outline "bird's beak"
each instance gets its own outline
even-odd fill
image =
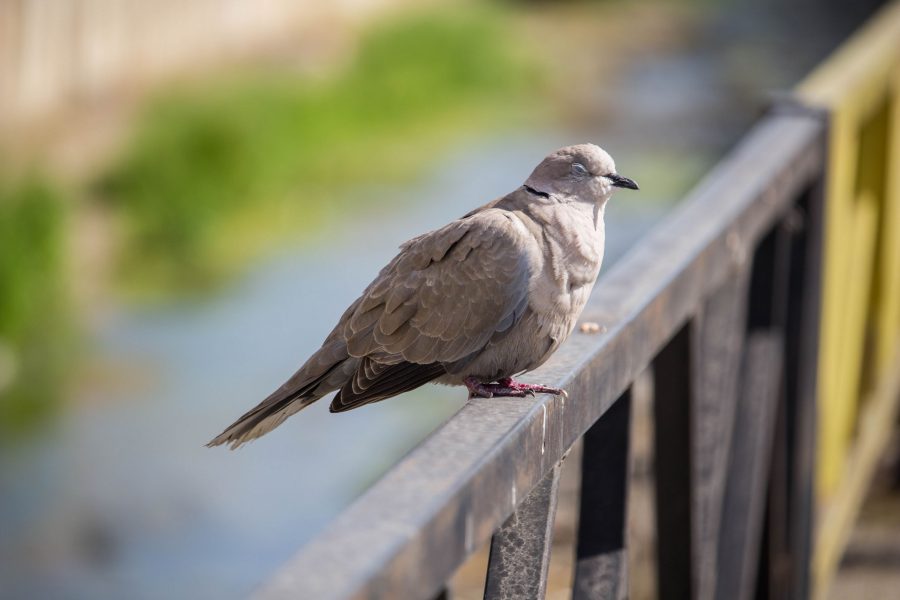
[[[638,184],[631,179],[614,173],[606,176],[612,183],[613,187],[628,188],[626,189],[638,190],[639,188]]]

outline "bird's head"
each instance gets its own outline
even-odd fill
[[[638,189],[638,185],[632,180],[616,173],[615,163],[610,155],[598,146],[589,143],[564,147],[548,155],[534,170],[524,184],[538,194],[562,199],[596,203],[604,203],[616,188]]]

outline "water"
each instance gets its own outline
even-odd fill
[[[617,159],[619,171],[641,182],[641,194],[618,193],[607,211],[608,252],[604,270],[648,229],[752,118],[747,99],[734,85],[734,75],[708,46],[636,59],[622,75],[595,91],[611,100],[608,118],[589,126],[528,129],[477,139],[441,158],[420,180],[409,185],[356,190],[366,201],[321,239],[272,258],[213,298],[149,310],[121,309],[91,333],[87,376],[61,419],[32,438],[0,454],[0,598],[238,598],[246,595],[397,460],[463,404],[464,390],[429,386],[383,403],[338,415],[328,414],[326,401],[315,404],[271,434],[237,452],[202,447],[205,442],[284,380],[315,349],[342,312],[406,238],[436,227],[515,187],[549,149],[578,141],[599,140]],[[778,67],[785,78],[803,71],[785,62]]]

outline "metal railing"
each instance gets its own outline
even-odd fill
[[[568,390],[569,399],[543,395],[535,399],[473,400],[384,476],[280,571],[259,594],[263,598],[426,598],[435,596],[466,558],[493,535],[487,590],[488,598],[541,598],[545,583],[560,461],[579,438],[585,437],[576,591],[582,597],[617,597],[594,592],[624,586],[624,520],[627,492],[624,464],[628,453],[629,387],[648,366],[654,367],[657,444],[656,476],[660,590],[663,597],[711,597],[718,586],[734,587],[740,578],[752,576],[767,486],[753,484],[766,476],[769,444],[761,439],[774,421],[782,423],[777,460],[784,465],[783,481],[775,482],[784,514],[775,515],[799,530],[788,542],[790,553],[802,563],[808,551],[812,453],[819,212],[825,153],[825,121],[799,112],[766,117],[674,212],[601,280],[583,318],[605,324],[605,334],[573,336],[538,375]],[[723,521],[722,512],[750,499],[752,508]],[[791,585],[806,585],[799,567]],[[718,557],[727,544],[727,561]],[[736,417],[743,425],[731,432]]]
[[[834,203],[842,203],[845,184],[849,123],[871,122],[871,111],[831,121],[826,111],[843,88],[818,73],[793,101],[779,103],[662,223],[602,277],[582,318],[606,326],[600,335],[575,334],[535,377],[568,390],[570,396],[471,401],[370,488],[259,591],[260,598],[448,598],[447,581],[468,556],[491,541],[485,598],[542,598],[545,593],[561,460],[582,439],[581,490],[573,596],[580,599],[627,597],[625,538],[632,383],[649,368],[653,378],[658,597],[748,599],[761,589],[769,596],[804,598],[823,591],[844,542],[838,533],[815,541],[815,529],[845,533],[869,479],[854,480],[855,503],[841,509],[838,525],[814,521],[818,426],[834,419],[830,403],[817,415],[817,384],[833,395],[829,373],[817,372],[817,365],[834,366],[831,319],[853,315],[819,316],[821,270],[832,287],[861,285],[882,295],[900,294],[900,237],[859,233],[855,243],[880,244],[882,258],[863,253],[849,268],[878,271],[861,283],[834,266],[834,249],[823,258],[823,236],[835,236]],[[867,159],[881,161],[883,212],[893,220],[879,230],[893,233],[900,229],[900,159],[900,51],[885,33],[900,24],[900,3],[895,3],[850,45],[889,57],[867,72],[866,98],[893,126],[879,153],[869,149]],[[896,407],[899,304],[876,312],[883,331],[875,350],[881,375],[870,387],[887,399],[874,405]],[[889,418],[864,445],[879,451],[892,424]],[[850,357],[856,369],[870,356],[860,348]],[[826,338],[820,356],[819,327]],[[861,231],[871,218],[859,217]]]
[[[796,96],[804,103],[827,110],[830,115],[829,152],[821,333],[819,395],[817,478],[819,512],[814,563],[816,598],[824,597],[847,542],[870,481],[893,432],[900,407],[900,241],[900,2],[893,2],[800,85]]]

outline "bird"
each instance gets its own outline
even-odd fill
[[[607,202],[616,188],[639,189],[635,181],[617,173],[612,157],[597,145],[586,143],[560,148],[544,158],[520,187],[435,230],[410,239],[345,312],[319,349],[280,387],[209,442],[207,446],[227,445],[234,449],[273,430],[292,415],[334,391],[330,412],[343,412],[398,395],[430,382],[467,387],[470,398],[519,397],[541,393],[565,395],[564,389],[519,382],[515,378],[542,365],[571,333],[596,281],[604,255],[604,213]]]

